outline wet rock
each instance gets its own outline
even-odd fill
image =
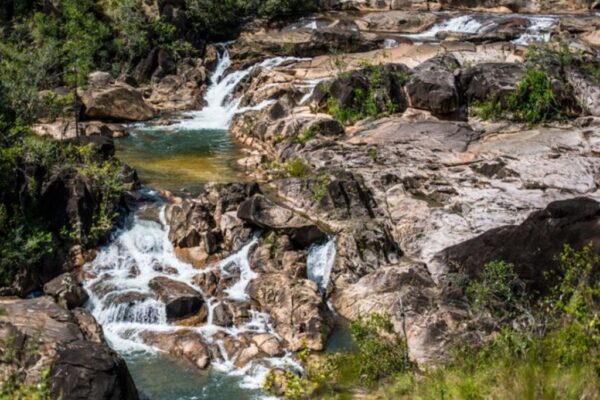
[[[166,310],[167,318],[171,320],[187,317],[192,315],[198,312],[204,303],[204,300],[201,294],[183,282],[176,281],[165,277],[156,277],[149,282],[149,286],[166,305]]]
[[[168,353],[174,357],[179,358],[183,357],[194,365],[200,369],[204,369],[208,367],[211,359],[209,352],[202,336],[195,332],[183,329],[172,332],[160,332],[144,331],[139,334],[140,338],[147,344],[158,348]]]
[[[477,276],[485,264],[497,260],[514,263],[517,274],[534,289],[543,292],[552,286],[546,280],[559,270],[556,257],[566,243],[578,249],[591,243],[595,251],[600,251],[600,203],[589,198],[581,197],[551,203],[543,210],[533,213],[520,225],[505,226],[490,230],[472,239],[445,249],[436,256],[436,261],[446,264],[448,272],[459,272],[471,277]]]
[[[443,55],[434,58],[423,63],[416,68],[407,83],[405,87],[411,107],[427,110],[438,115],[444,115],[453,113],[457,111],[459,107],[459,94],[456,85],[454,72],[461,66],[453,55]]]
[[[314,282],[303,279],[294,279],[282,274],[263,274],[249,283],[248,292],[252,300],[258,304],[262,310],[270,314],[277,332],[287,342],[289,350],[296,351],[305,346],[313,350],[323,350],[328,336],[332,327],[332,320],[321,297],[317,286]]]
[[[241,204],[236,215],[241,219],[264,229],[280,230],[286,233],[295,244],[301,247],[306,247],[313,243],[326,237],[325,233],[317,226],[309,220],[298,215],[291,210],[279,206],[261,195],[256,195]]]
[[[220,280],[220,273],[216,270],[207,270],[209,271],[202,272],[193,277],[193,283],[202,289],[203,293],[209,296],[214,296],[217,290]]]
[[[234,318],[233,314],[230,309],[227,303],[220,302],[213,310],[213,324],[224,327],[229,327],[233,326]]]
[[[283,355],[283,350],[279,341],[276,336],[266,333],[261,334],[257,334],[252,337],[252,341],[259,349],[270,357],[274,357]]]
[[[143,121],[151,119],[155,116],[154,110],[145,101],[140,91],[124,83],[121,83],[98,89],[91,88],[82,95],[82,101],[85,108],[85,116],[90,119],[101,119],[121,121]]]
[[[69,400],[89,399],[100,400],[138,400],[138,394],[124,360],[107,346],[98,334],[89,334],[98,328],[90,329],[91,324],[80,327],[77,322],[94,320],[89,314],[84,317],[77,310],[78,316],[54,303],[50,297],[42,297],[34,299],[0,299],[0,349],[8,349],[8,339],[13,345],[18,344],[11,362],[3,363],[0,367],[0,379],[4,380],[11,372],[22,374],[25,384],[30,385],[38,383],[46,369],[50,369],[49,380],[53,396]],[[28,352],[25,348],[35,348],[35,353]]]
[[[81,285],[71,273],[65,273],[44,284],[44,293],[54,298],[57,303],[65,308],[70,309],[83,306],[87,301],[89,297]]]

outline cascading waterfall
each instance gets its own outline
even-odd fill
[[[273,68],[280,65],[285,62],[289,61],[300,60],[298,58],[290,57],[277,57],[268,59],[251,67],[233,72],[225,76],[226,72],[231,65],[231,60],[229,52],[224,45],[220,52],[217,66],[211,78],[211,83],[205,96],[206,105],[202,110],[191,112],[185,114],[188,118],[169,126],[170,129],[189,130],[205,130],[209,129],[222,130],[227,130],[233,117],[239,110],[241,98],[232,98],[233,92],[238,84],[257,67],[268,68]],[[255,107],[256,108],[264,107],[269,104],[262,104]]]
[[[315,244],[310,247],[307,259],[307,272],[308,278],[314,281],[319,287],[319,288],[323,294],[325,292],[327,287],[335,260],[336,254],[336,247],[334,238],[329,238],[328,242]]]
[[[299,368],[289,353],[281,357],[264,359],[260,362],[251,362],[240,369],[235,367],[235,360],[228,357],[219,334],[225,334],[233,337],[245,333],[269,333],[278,337],[270,323],[268,314],[251,309],[249,321],[236,326],[226,327],[213,325],[213,311],[222,300],[239,301],[249,300],[245,288],[256,275],[251,269],[248,260],[248,253],[257,243],[257,238],[245,245],[241,250],[218,263],[202,270],[219,269],[223,277],[235,270],[239,273],[239,281],[224,292],[225,297],[220,299],[206,295],[201,288],[193,284],[193,279],[200,271],[176,258],[174,249],[168,237],[163,207],[160,213],[160,222],[145,220],[136,217],[131,228],[117,232],[112,242],[100,250],[95,260],[85,266],[86,277],[85,287],[90,296],[89,308],[104,329],[105,335],[112,347],[125,354],[141,350],[152,353],[160,351],[145,343],[140,335],[144,332],[173,332],[182,329],[198,332],[207,344],[213,344],[220,350],[221,358],[212,360],[213,367],[228,374],[242,376],[241,385],[245,388],[254,389],[262,387],[265,376],[272,367],[283,365]],[[164,277],[187,284],[202,294],[208,306],[209,314],[205,324],[198,327],[182,327],[169,323],[166,317],[165,304],[156,297],[148,284],[154,277]]]
[[[556,17],[551,16],[511,15],[496,16],[481,14],[474,14],[472,15],[464,15],[452,18],[438,24],[433,25],[431,28],[423,32],[415,34],[404,34],[403,36],[418,41],[436,41],[438,32],[452,32],[468,34],[480,34],[485,33],[491,30],[500,23],[509,19],[517,17],[525,19],[529,21],[529,25],[523,34],[513,41],[514,44],[527,45],[534,42],[547,42],[550,40],[551,30],[557,21]]]

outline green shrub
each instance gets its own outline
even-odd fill
[[[499,261],[489,263],[484,266],[481,275],[477,280],[469,282],[466,287],[465,293],[470,301],[476,309],[481,310],[485,309],[490,311],[494,315],[500,317],[509,315],[513,315],[521,309],[525,300],[523,293],[525,288],[515,271],[513,264]]]
[[[295,158],[290,160],[285,163],[285,170],[288,176],[298,178],[302,178],[307,176],[311,174],[311,169],[309,165],[300,158]]]
[[[498,99],[496,95],[492,95],[490,99],[474,105],[474,112],[482,118],[487,119],[496,120],[509,115],[516,120],[530,124],[538,124],[565,118],[566,112],[561,105],[553,89],[552,81],[549,75],[544,71],[539,69],[529,68],[517,86],[516,90],[508,94],[504,100]]]

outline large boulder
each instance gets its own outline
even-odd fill
[[[595,251],[600,252],[600,203],[589,198],[581,197],[550,203],[546,209],[532,213],[522,224],[505,226],[490,230],[474,238],[441,251],[436,257],[436,261],[441,262],[447,266],[449,272],[458,272],[471,277],[477,277],[485,264],[497,260],[513,263],[519,276],[534,289],[541,291],[548,290],[547,279],[559,270],[557,256],[566,244],[578,249],[591,243]]]
[[[146,103],[140,91],[125,83],[120,83],[101,88],[89,88],[82,96],[82,100],[85,110],[85,118],[92,119],[110,120],[121,121],[143,121],[151,119],[155,116],[155,112],[153,108]]]
[[[85,304],[89,297],[83,288],[80,282],[79,283],[71,273],[64,273],[44,285],[44,293],[54,298],[57,303],[65,308],[70,309],[83,306]]]
[[[0,354],[5,355],[10,351],[11,357],[2,357],[3,361],[0,365],[0,385],[10,378],[17,378],[27,385],[33,385],[42,381],[45,371],[49,370],[48,382],[51,389],[53,398],[61,398],[67,400],[138,400],[138,394],[124,360],[110,348],[90,321],[93,317],[81,309],[71,312],[59,306],[48,296],[34,299],[0,299]],[[83,327],[80,322],[86,322]]]
[[[166,314],[168,319],[173,320],[187,317],[197,313],[201,309],[204,304],[204,300],[201,293],[182,282],[165,277],[160,276],[152,279],[149,283],[149,286],[166,306]]]
[[[515,90],[525,71],[523,64],[515,63],[482,63],[466,69],[461,72],[459,79],[463,95],[469,102],[474,101],[484,101],[493,98],[499,100],[503,100],[507,94]]]
[[[293,211],[278,205],[268,199],[262,195],[258,194],[243,202],[240,206],[237,213],[238,218],[264,229],[279,230],[287,234],[294,243],[300,247],[306,247],[315,242],[323,239],[327,236],[318,226],[309,220],[300,216]]]
[[[408,81],[405,87],[411,107],[415,108],[427,110],[437,115],[442,115],[451,114],[457,111],[459,107],[459,94],[456,85],[455,72],[461,66],[453,55],[445,54],[427,61],[418,66]]]
[[[268,312],[273,321],[276,331],[286,341],[290,350],[295,351],[299,350],[304,346],[313,350],[323,350],[332,327],[332,320],[315,282],[305,279],[295,279],[283,274],[262,274],[250,282],[248,292],[253,302],[257,303],[262,311]]]
[[[143,342],[149,345],[168,353],[176,358],[183,357],[198,368],[203,369],[208,367],[210,360],[210,355],[202,335],[196,332],[185,330],[181,330],[174,332],[164,332],[142,331],[139,335]]]

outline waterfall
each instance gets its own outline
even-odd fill
[[[408,34],[402,35],[408,38],[420,41],[429,41],[436,40],[436,36],[438,32],[446,31],[475,34],[480,32],[483,26],[473,15],[464,15],[458,17],[452,18],[439,24],[436,24],[426,31],[415,34]]]
[[[525,30],[513,43],[523,45],[527,45],[533,42],[548,42],[551,35],[551,30],[557,21],[557,18],[552,16],[536,16],[515,14],[498,16],[482,14],[472,14],[455,17],[434,25],[426,31],[415,34],[404,34],[403,36],[418,41],[435,41],[437,33],[446,31],[469,34],[479,34],[487,32],[491,30],[500,23],[516,17],[525,19],[529,21],[529,25]]]
[[[329,281],[331,272],[335,261],[336,253],[336,247],[334,238],[330,238],[326,243],[314,244],[310,247],[307,259],[307,277],[316,283],[323,294],[326,290]]]
[[[278,66],[287,61],[299,60],[298,58],[290,57],[277,57],[269,59],[243,70],[239,70],[226,75],[225,74],[228,69],[231,65],[231,60],[229,52],[225,46],[223,46],[219,55],[217,66],[211,78],[211,81],[205,96],[206,105],[202,110],[190,112],[185,114],[188,118],[169,126],[170,129],[189,130],[201,130],[205,129],[224,130],[228,129],[233,117],[238,111],[241,98],[233,98],[233,93],[237,85],[257,67],[267,68],[269,69]]]
[[[548,43],[551,37],[551,30],[557,22],[557,17],[532,16],[527,17],[531,24],[527,29],[525,33],[513,41],[513,43],[521,45],[527,45],[536,42]]]
[[[223,292],[223,297],[218,298],[207,295],[202,289],[193,283],[193,278],[201,272],[188,263],[180,261],[175,254],[175,250],[168,237],[164,206],[159,213],[159,222],[141,219],[136,216],[131,227],[116,232],[112,241],[100,249],[95,259],[84,266],[85,275],[84,286],[90,297],[89,308],[103,328],[106,338],[115,350],[129,354],[139,351],[154,353],[161,351],[144,342],[142,332],[174,332],[180,329],[195,331],[202,337],[207,346],[215,346],[221,358],[212,360],[211,365],[224,373],[242,377],[240,385],[245,388],[257,389],[262,387],[265,376],[272,367],[278,365],[294,365],[293,356],[289,353],[281,357],[267,358],[254,361],[239,369],[235,365],[236,355],[230,359],[225,350],[224,337],[235,337],[251,334],[268,333],[280,339],[270,322],[269,315],[251,308],[246,290],[248,285],[256,276],[249,263],[249,253],[257,243],[257,239],[252,240],[237,252],[217,263],[203,268],[202,272],[217,271],[223,279],[238,277],[236,282]],[[164,277],[184,283],[202,294],[208,309],[208,318],[202,326],[181,327],[168,321],[166,315],[166,306],[150,288],[149,283],[154,277]],[[248,319],[234,326],[224,327],[213,324],[214,310],[223,300],[248,304]]]

